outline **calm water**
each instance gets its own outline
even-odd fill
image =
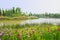
[[[34,24],[45,23],[57,24],[60,24],[60,19],[54,18],[41,18],[37,19],[31,20],[26,20],[22,22],[20,23],[22,24]]]
[[[4,25],[5,24],[6,25],[13,24],[17,23],[16,24],[24,25],[22,24],[34,24],[45,23],[57,24],[60,24],[60,19],[52,18],[39,18],[39,19],[27,20],[20,22],[22,20],[18,21],[14,21],[10,22],[6,21],[4,24],[4,22],[0,22],[0,26]]]

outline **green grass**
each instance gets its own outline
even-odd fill
[[[59,25],[52,25],[52,24],[31,24],[29,25],[29,24],[26,24],[26,25],[19,25],[19,24],[16,24],[16,25],[4,25],[0,27],[0,33],[1,35],[0,35],[0,37],[2,40],[60,40],[60,26]],[[2,33],[2,34],[1,34]]]
[[[0,20],[0,24],[4,23],[2,24],[12,25],[15,24],[13,25],[18,24],[19,24],[23,21],[25,20]]]

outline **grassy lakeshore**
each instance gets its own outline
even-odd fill
[[[45,18],[60,18],[60,14],[51,14],[46,12],[42,14],[38,13],[40,14],[37,13],[37,14],[29,12],[24,12],[20,9],[22,8],[16,7],[14,7],[10,9],[1,9],[0,7],[0,40],[60,40],[60,25],[55,24],[57,25],[49,24],[29,24],[21,25],[19,24],[25,20],[29,20],[28,19],[30,20],[32,19]],[[40,21],[40,20],[39,19],[39,21]],[[47,20],[46,19],[46,21],[47,21]],[[52,20],[51,19],[51,21],[52,21]]]
[[[0,39],[5,40],[60,40],[60,26],[58,25],[46,24],[32,24],[28,25],[30,24],[22,25],[17,24],[15,25],[4,25],[0,27]]]
[[[9,25],[7,24],[11,25],[15,24],[19,24],[23,21],[25,20],[0,20],[0,24],[5,24]]]

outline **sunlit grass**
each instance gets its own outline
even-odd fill
[[[25,20],[0,20],[0,25],[1,23],[6,24],[10,24],[8,25],[12,24],[10,25],[15,24],[21,24],[19,23]]]
[[[3,40],[60,40],[60,35],[59,37],[60,33],[60,27],[58,25],[54,25],[44,24],[36,24],[38,25],[31,24],[33,25],[29,24],[31,25],[25,24],[27,25],[21,25],[17,24],[15,25],[10,25],[6,26],[6,25],[2,27],[0,27],[0,38]]]

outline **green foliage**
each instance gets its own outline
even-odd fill
[[[46,11],[46,13],[34,14],[30,13],[29,16],[37,16],[39,18],[60,18],[60,14],[58,13],[47,13]]]
[[[16,8],[14,7],[11,9],[5,9],[7,10],[0,9],[0,16],[5,16],[10,17],[21,16],[34,16],[40,18],[60,18],[60,14],[58,13],[53,14],[55,13],[50,13],[44,12],[46,13],[36,14],[34,12],[34,14],[30,12],[28,15],[27,14],[27,13],[21,11],[21,8],[17,7]]]
[[[30,24],[29,26],[27,23],[26,25],[19,25],[19,24],[16,24],[16,25],[4,25],[3,27],[2,26],[0,27],[1,29],[0,29],[1,31],[0,31],[0,37],[2,40],[60,40],[60,27],[58,27],[58,25],[51,25],[51,24],[36,24],[35,26],[34,24]],[[55,28],[55,26],[58,28]],[[53,26],[53,29],[52,29]],[[2,32],[2,35],[1,35]],[[44,26],[43,26],[44,25]],[[49,27],[48,26],[49,26]],[[44,28],[45,27],[45,28]],[[54,30],[53,30],[54,29]]]
[[[5,9],[7,10],[0,9],[0,16],[11,16],[9,17],[16,16],[22,16],[22,12],[20,8],[18,6],[17,8],[13,7],[12,9],[7,9],[9,10]]]

